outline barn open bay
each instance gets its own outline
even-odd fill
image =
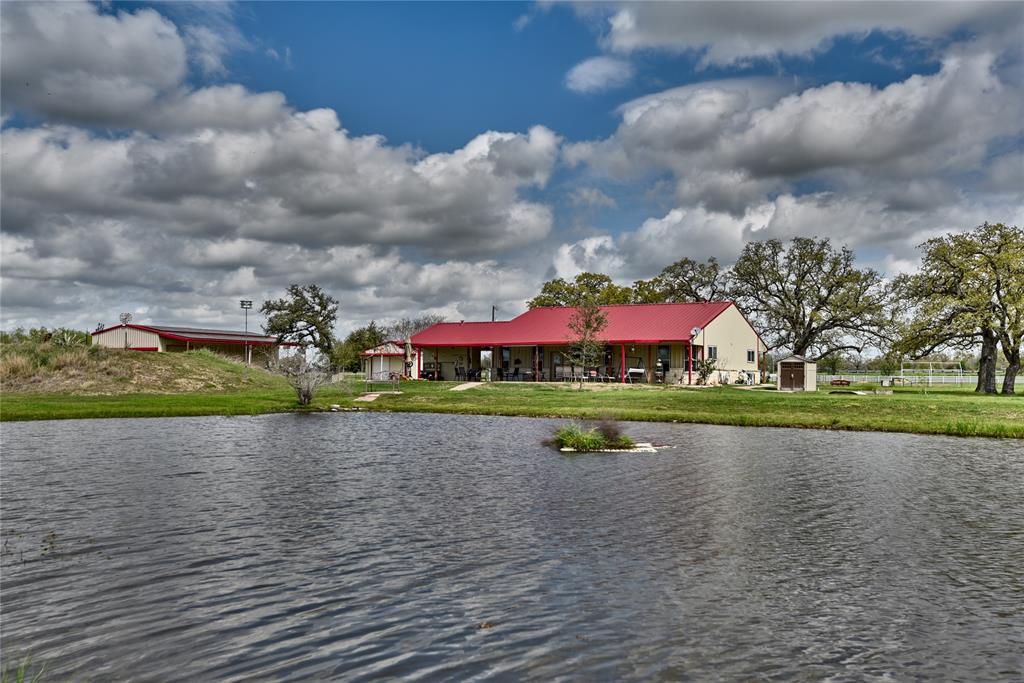
[[[1024,667],[1022,579],[1024,556],[1024,449],[1015,441],[867,433],[628,423],[627,434],[677,446],[654,455],[563,456],[542,445],[555,420],[408,414],[314,415],[3,423],[3,636],[5,657],[28,653],[55,678],[146,680],[484,677],[691,678],[931,676],[954,680],[1012,680]]]

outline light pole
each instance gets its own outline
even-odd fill
[[[240,306],[245,313],[245,356],[246,364],[249,365],[251,361],[250,356],[250,350],[247,327],[247,318],[248,310],[252,308],[252,300],[240,300]]]

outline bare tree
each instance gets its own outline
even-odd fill
[[[579,366],[585,371],[587,367],[597,365],[605,346],[605,342],[599,336],[607,325],[607,317],[593,296],[585,298],[576,308],[569,320],[568,325],[573,335],[570,344],[568,357],[573,366]],[[583,378],[581,374],[579,390],[583,389]]]
[[[433,325],[445,321],[444,316],[433,314],[425,314],[415,318],[402,318],[391,324],[387,329],[387,336],[396,341],[407,341],[414,335]]]
[[[279,360],[273,368],[285,377],[291,387],[295,390],[299,404],[303,406],[309,405],[315,396],[316,391],[322,386],[329,383],[331,376],[329,368],[325,363],[308,361],[304,352]]]

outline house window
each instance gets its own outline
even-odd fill
[[[747,350],[747,362],[750,363],[754,363],[755,361],[755,351],[753,350]]]
[[[502,347],[501,352],[502,357],[501,362],[501,366],[503,370],[508,370],[510,365],[511,359],[511,349],[508,347]]]
[[[707,359],[717,359],[717,346],[707,346]]]

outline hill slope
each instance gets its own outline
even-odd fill
[[[0,345],[0,386],[4,393],[14,392],[84,395],[108,395],[142,393],[180,394],[185,393],[218,393],[276,389],[287,389],[287,383],[280,377],[260,368],[247,368],[244,364],[205,350],[182,353],[151,353],[91,347],[60,348],[47,343],[26,343]]]

